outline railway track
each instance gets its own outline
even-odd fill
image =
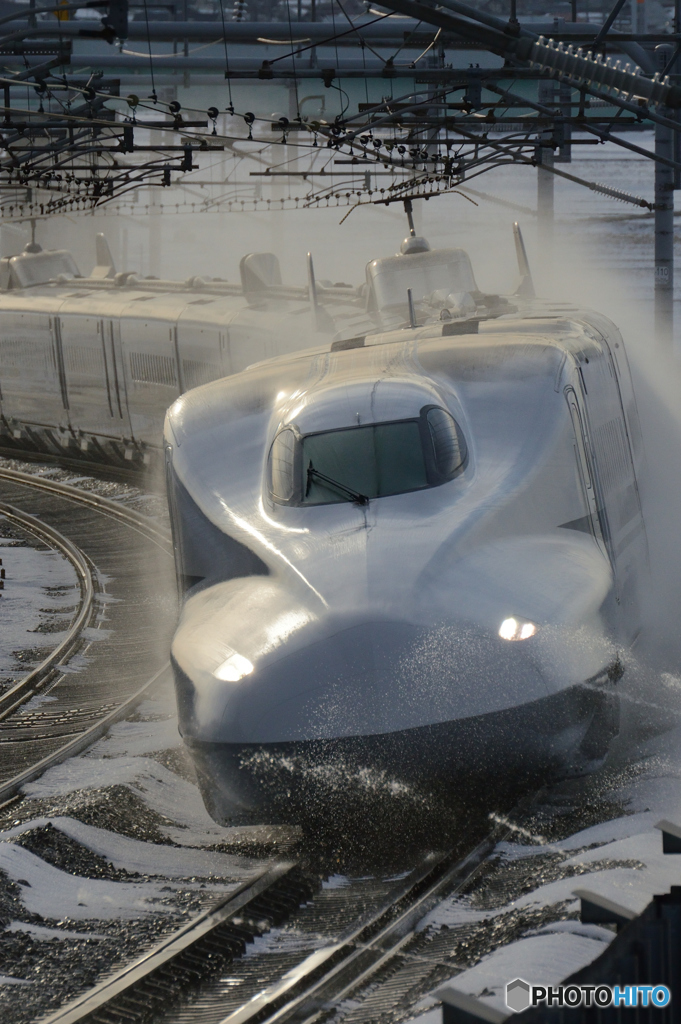
[[[40,664],[0,696],[0,721],[6,718],[30,696],[49,683],[58,670],[59,665],[67,660],[79,644],[83,629],[91,622],[94,610],[94,597],[97,584],[91,565],[81,550],[61,533],[8,504],[0,502],[0,514],[5,520],[15,524],[32,537],[58,551],[70,562],[76,574],[80,590],[80,601],[74,617],[63,639]]]
[[[462,855],[461,849],[426,855],[410,872],[387,879],[373,876],[314,884],[315,873],[290,862],[279,862],[141,957],[44,1020],[41,1024],[148,1024],[152,1021],[167,1024],[269,1024],[289,1021],[310,1024],[332,1019],[343,1004],[400,963],[420,921],[442,899],[468,887],[497,842],[508,835],[509,828],[502,823]],[[438,963],[421,957],[418,974],[422,982],[438,972]],[[451,965],[439,974],[451,974]]]
[[[37,541],[61,553],[71,563],[80,587],[80,600],[62,639],[48,655],[0,696],[0,807],[15,797],[23,784],[39,776],[46,768],[85,749],[131,709],[168,670],[167,647],[174,616],[171,539],[168,531],[143,515],[116,502],[83,489],[0,466],[0,515]],[[34,701],[48,694],[50,699],[36,707]]]

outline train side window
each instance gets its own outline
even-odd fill
[[[270,456],[270,486],[273,497],[277,500],[288,503],[293,499],[295,490],[295,474],[296,436],[293,430],[286,428],[278,433],[272,445]]]
[[[433,451],[434,466],[437,473],[445,480],[451,479],[464,462],[466,453],[464,441],[452,416],[442,408],[434,407],[427,411],[426,420]]]

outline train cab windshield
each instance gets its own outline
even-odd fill
[[[304,435],[298,434],[293,427],[284,428],[273,440],[269,461],[271,497],[278,503],[301,506],[340,503],[346,501],[365,504],[371,499],[434,487],[449,481],[462,470],[466,459],[466,445],[457,423],[447,411],[436,405],[422,408],[420,418],[352,426]]]

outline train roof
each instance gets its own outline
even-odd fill
[[[543,379],[546,385],[557,389],[565,362],[571,356],[575,363],[602,356],[609,341],[619,346],[621,338],[615,326],[602,315],[573,306],[534,303],[530,311],[510,313],[496,319],[455,323],[455,334],[451,322],[433,322],[420,327],[378,333],[354,340],[355,344],[333,344],[257,363],[238,374],[205,385],[181,396],[168,411],[168,427],[177,441],[204,428],[210,429],[218,408],[221,423],[272,410],[282,393],[300,394],[361,379],[381,380],[417,375],[431,381],[445,380],[455,383]]]
[[[269,253],[252,253],[241,260],[241,281],[237,283],[218,278],[193,276],[182,281],[161,279],[151,276],[144,277],[134,272],[116,272],[106,241],[102,235],[97,235],[98,261],[89,276],[82,276],[70,253],[65,250],[45,251],[32,242],[18,255],[0,259],[0,308],[24,311],[27,306],[53,311],[73,304],[73,311],[86,302],[104,315],[119,316],[133,313],[133,302],[144,303],[149,315],[161,318],[176,315],[179,308],[196,307],[197,319],[209,322],[223,319],[224,315],[243,308],[265,308],[274,305],[285,309],[303,303],[309,307],[309,286],[290,286],[282,284],[277,257]],[[328,283],[317,287],[319,300],[329,305],[352,306],[361,301],[361,291],[349,285],[332,285]]]
[[[70,254],[64,250],[44,251],[33,242],[20,255],[0,260],[0,310],[32,314],[69,314],[189,324],[198,330],[222,327],[235,320],[264,335],[282,329],[286,318],[300,336],[300,355],[278,357],[276,373],[294,373],[297,358],[309,362],[311,348],[326,334],[332,353],[355,348],[413,346],[447,337],[449,357],[463,351],[461,339],[477,336],[474,348],[480,361],[485,345],[527,344],[529,337],[544,337],[547,345],[578,353],[616,330],[605,318],[570,305],[537,302],[521,289],[513,296],[486,295],[478,291],[468,255],[461,249],[430,250],[414,252],[374,259],[366,267],[366,283],[359,287],[315,281],[311,260],[308,265],[308,284],[301,287],[283,285],[278,260],[272,253],[252,253],[241,259],[239,284],[197,276],[181,281],[168,281],[127,272],[117,273],[104,236],[97,236],[97,263],[88,277],[82,277]],[[313,311],[316,329],[303,341],[303,323],[298,314]]]

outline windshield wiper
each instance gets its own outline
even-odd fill
[[[315,469],[310,461],[307,471],[307,477],[306,496],[308,495],[312,481],[316,479],[334,488],[351,501],[360,505],[366,505],[369,501],[368,497],[352,489]]]

